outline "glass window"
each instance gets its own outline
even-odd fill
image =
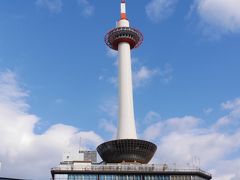
[[[97,180],[97,175],[85,174],[81,174],[83,175],[69,175],[67,180]]]
[[[54,177],[55,180],[68,180],[68,175],[66,174],[55,174]]]

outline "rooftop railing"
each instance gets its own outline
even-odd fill
[[[182,168],[180,169],[173,165],[171,166],[164,164],[163,165],[157,164],[99,164],[95,165],[93,164],[89,165],[79,164],[66,164],[61,166],[53,168],[52,167],[52,171],[79,171],[98,172],[135,172],[152,173],[156,172],[177,173],[200,173],[204,174],[208,176],[212,176],[210,174],[205,171],[204,171],[197,167],[190,167]]]

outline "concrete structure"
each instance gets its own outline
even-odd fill
[[[131,50],[138,47],[143,42],[143,35],[137,30],[130,27],[126,12],[126,4],[125,0],[121,0],[121,17],[117,24],[117,27],[109,31],[105,37],[106,44],[111,48],[118,51],[119,59],[119,115],[117,135],[116,140],[106,142],[98,146],[97,150],[103,161],[100,163],[72,160],[74,161],[69,161],[69,160],[61,162],[59,166],[51,169],[52,176],[54,180],[211,180],[211,175],[203,171],[197,167],[178,168],[175,166],[152,164],[147,164],[152,158],[157,148],[156,144],[143,140],[137,139],[136,127],[135,125],[133,99],[132,82],[131,57]]]
[[[97,161],[97,152],[95,151],[87,151],[82,150],[78,151],[75,151],[65,152],[63,156],[63,162],[70,162],[74,161],[81,162],[89,162],[96,163]]]

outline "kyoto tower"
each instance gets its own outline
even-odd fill
[[[138,139],[137,136],[134,115],[132,79],[131,60],[131,50],[136,48],[142,43],[143,39],[141,32],[131,27],[127,18],[126,11],[126,0],[121,0],[121,16],[117,23],[117,27],[109,31],[105,37],[106,44],[112,49],[118,51],[119,81],[119,114],[117,134],[116,140],[112,140],[101,144],[96,148],[103,161],[104,162],[96,163],[96,156],[93,156],[95,151],[79,151],[79,154],[75,154],[72,156],[68,156],[60,163],[58,167],[52,168],[51,172],[53,180],[68,180],[72,179],[79,180],[156,180],[211,180],[213,176],[197,167],[186,167],[176,168],[176,164],[169,166],[166,164],[148,164],[152,158],[157,149],[156,145],[147,141]],[[182,148],[182,146],[178,146],[175,148]]]
[[[118,80],[119,84],[119,116],[118,123],[117,136],[116,140],[106,142],[98,146],[97,150],[104,162],[109,163],[135,162],[139,163],[146,164],[150,161],[154,154],[157,148],[156,144],[146,141],[137,139],[136,127],[135,125],[134,112],[133,95],[132,80],[131,57],[131,50],[140,46],[143,41],[143,36],[141,32],[136,29],[131,27],[128,18],[127,20],[126,5],[126,0],[121,0],[121,13],[120,19],[117,23],[117,27],[111,30],[106,34],[105,39],[107,46],[114,50],[118,51],[118,56],[119,76]]]

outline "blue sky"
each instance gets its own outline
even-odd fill
[[[1,175],[40,179],[45,179],[50,176],[49,167],[56,166],[61,159],[63,152],[78,147],[79,138],[83,139],[82,148],[93,149],[102,142],[115,137],[117,121],[117,54],[106,47],[104,40],[105,33],[115,26],[115,22],[119,19],[119,1],[75,0],[37,0],[13,1],[0,0],[0,137],[3,147],[0,151]],[[240,0],[194,0],[190,1],[170,0],[143,0],[139,1],[127,0],[128,17],[132,26],[138,28],[144,35],[144,41],[141,47],[132,52],[135,115],[139,137],[155,142],[158,146],[158,151],[153,162],[160,163],[176,163],[183,167],[188,163],[197,164],[192,160],[198,158],[201,162],[201,167],[211,172],[216,180],[236,180],[240,178],[240,135],[239,131],[240,125],[240,49]]]

